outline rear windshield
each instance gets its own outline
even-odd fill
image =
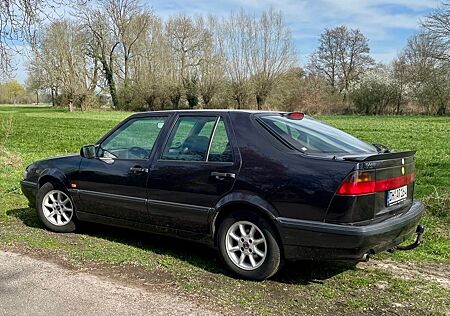
[[[260,118],[270,129],[292,145],[304,153],[319,154],[356,154],[377,153],[377,149],[374,146],[362,141],[357,138],[346,133],[340,130],[306,116],[301,120],[295,120],[279,115],[267,115]]]

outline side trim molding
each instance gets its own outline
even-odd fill
[[[100,192],[95,191],[83,190],[79,189],[78,192],[81,195],[91,196],[94,197],[104,197],[114,199],[129,201],[146,203],[147,199],[143,198],[134,197],[122,195]]]
[[[160,206],[176,207],[181,208],[201,211],[204,212],[210,212],[213,208],[202,206],[187,204],[173,202],[158,200],[134,197],[122,195],[113,194],[87,190],[77,190],[79,195],[83,195],[95,197],[100,197],[98,198],[104,197],[112,199],[122,200],[127,201],[141,203],[147,203],[151,205]]]

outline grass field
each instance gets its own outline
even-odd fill
[[[71,113],[46,107],[22,107],[0,106],[0,247],[60,261],[78,269],[93,269],[97,272],[175,291],[228,311],[241,310],[258,314],[332,314],[450,314],[450,117],[389,117],[325,116],[321,119],[369,142],[382,143],[397,150],[417,149],[417,177],[416,196],[427,203],[427,212],[423,221],[427,228],[423,245],[414,251],[377,255],[374,261],[353,267],[334,263],[310,264],[304,263],[290,264],[274,279],[258,283],[233,279],[222,267],[215,252],[198,245],[169,238],[88,224],[77,234],[58,235],[45,230],[38,221],[34,210],[28,208],[25,198],[21,195],[19,184],[25,166],[38,159],[63,154],[77,152],[83,144],[93,143],[118,122],[130,114],[125,112],[81,112]]]

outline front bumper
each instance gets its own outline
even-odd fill
[[[423,203],[419,201],[414,201],[410,209],[405,213],[390,218],[381,222],[362,226],[343,224],[333,224],[321,222],[300,220],[285,218],[278,218],[278,224],[283,246],[285,258],[289,260],[295,260],[299,259],[310,260],[360,260],[366,254],[373,254],[393,248],[403,242],[414,233],[416,228],[425,209]]]
[[[36,203],[37,185],[37,183],[32,182],[25,180],[23,180],[19,183],[21,183],[21,189],[23,193],[28,200],[31,207],[35,207]]]

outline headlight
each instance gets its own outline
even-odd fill
[[[23,179],[27,179],[28,178],[29,170],[32,165],[30,165],[26,167],[24,172],[23,173]]]

